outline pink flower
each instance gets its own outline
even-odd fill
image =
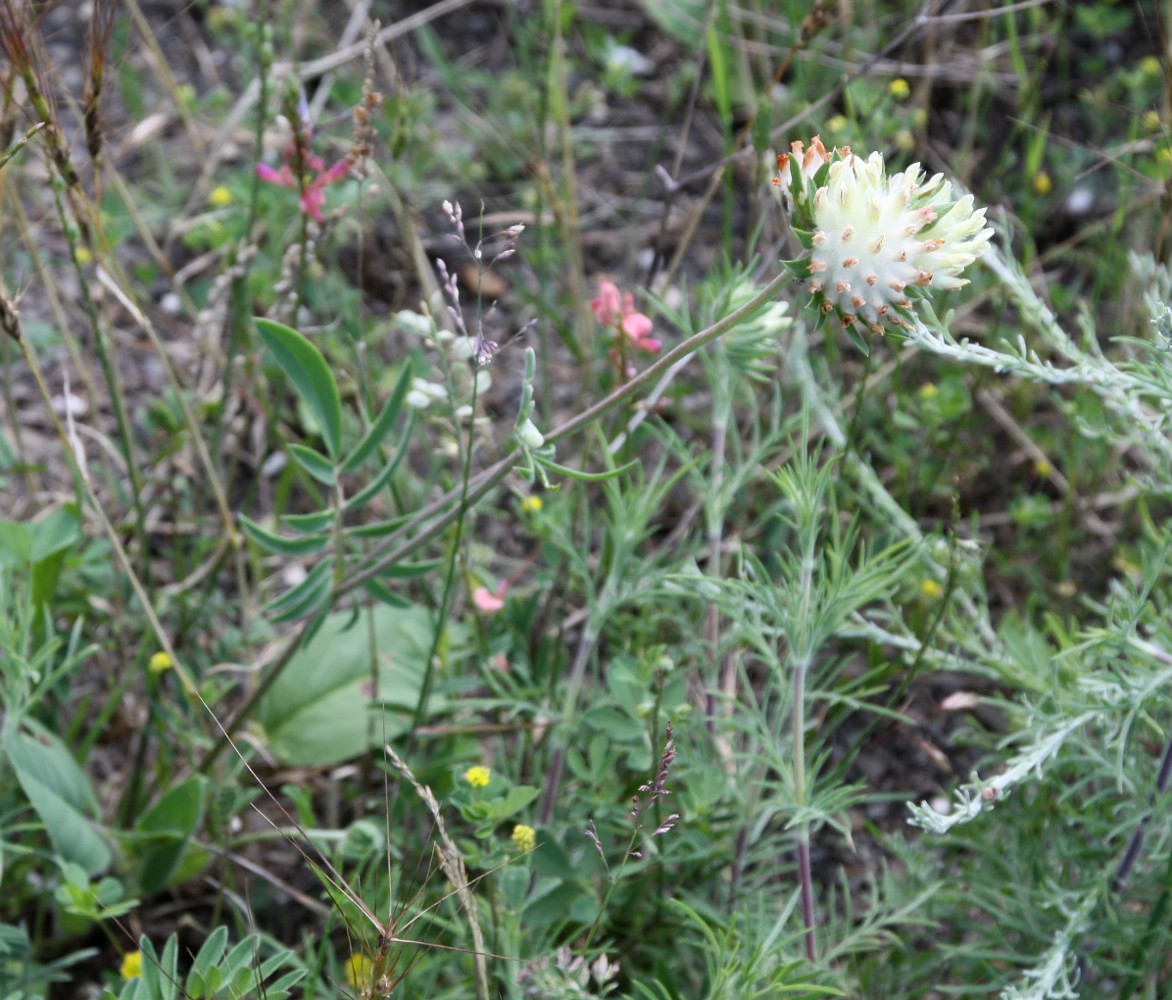
[[[473,591],[472,598],[473,604],[481,613],[490,614],[497,612],[504,606],[504,596],[507,590],[507,582],[501,582],[495,594],[483,586],[477,588]]]
[[[603,325],[616,328],[634,348],[655,354],[663,347],[659,340],[650,336],[653,326],[651,319],[635,309],[633,293],[620,294],[619,290],[609,278],[603,278],[599,287],[599,295],[591,301],[591,307],[597,320]]]
[[[267,184],[276,184],[282,188],[297,188],[301,193],[301,212],[323,224],[326,219],[321,212],[322,206],[326,204],[326,186],[345,177],[350,166],[346,159],[341,159],[327,170],[325,160],[309,151],[309,146],[313,141],[313,130],[306,117],[302,117],[301,128],[296,130],[284,153],[285,164],[278,171],[265,163],[257,163],[257,176]],[[296,164],[302,165],[302,177],[295,176],[293,169]]]
[[[606,326],[612,326],[617,323],[621,308],[621,297],[618,289],[609,278],[603,278],[600,284],[599,296],[592,300],[591,307],[599,323]]]

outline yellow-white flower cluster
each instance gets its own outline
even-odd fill
[[[828,152],[816,136],[808,149],[802,142],[792,143],[791,152],[778,158],[781,186],[793,218],[795,231],[810,254],[791,266],[802,277],[823,314],[836,313],[847,328],[860,321],[873,333],[908,325],[906,315],[913,307],[913,297],[932,289],[951,290],[968,283],[959,274],[987,249],[993,230],[986,227],[985,208],[975,209],[972,194],[954,200],[952,184],[940,173],[928,178],[918,163],[888,177],[882,155],[876,151],[865,160],[843,147]]]

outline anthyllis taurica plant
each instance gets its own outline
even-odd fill
[[[807,148],[801,140],[791,143],[791,152],[778,157],[779,174],[774,183],[782,190],[797,238],[809,253],[786,264],[792,274],[802,279],[822,315],[836,314],[856,345],[866,353],[867,347],[860,325],[875,335],[908,327],[915,299],[931,290],[953,290],[968,283],[958,275],[987,249],[994,230],[986,227],[985,208],[976,209],[971,193],[954,200],[952,184],[938,173],[928,178],[918,163],[888,176],[882,154],[874,151],[865,161],[845,146],[828,151],[817,135]]]

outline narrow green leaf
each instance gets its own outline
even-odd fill
[[[363,590],[376,600],[385,605],[395,608],[406,608],[411,606],[410,601],[396,594],[377,580],[371,580],[363,585]]]
[[[336,511],[328,510],[304,514],[284,515],[281,519],[281,524],[301,533],[308,534],[323,531],[332,525],[337,518]]]
[[[327,603],[332,591],[332,564],[328,561],[324,560],[312,569],[304,580],[285,594],[268,605],[266,610],[274,614],[274,622],[297,620],[307,617],[320,609]]]
[[[406,452],[406,445],[414,422],[410,420],[401,437],[393,458],[388,463],[375,477],[370,483],[347,501],[346,510],[355,510],[362,507],[382,491],[393,475]]]
[[[245,515],[240,514],[240,525],[246,535],[254,542],[268,551],[292,557],[313,554],[322,550],[329,544],[330,536],[326,534],[311,535],[299,538],[290,538],[279,535],[265,528]]]
[[[370,538],[377,538],[386,536],[401,527],[411,518],[412,514],[404,514],[387,520],[352,527],[344,530],[347,537]]]
[[[585,482],[601,482],[616,478],[639,464],[637,460],[633,460],[612,470],[600,473],[586,473],[563,466],[550,460],[535,456],[540,464],[545,468],[565,477]]]
[[[340,453],[342,430],[342,417],[340,395],[335,379],[319,349],[298,331],[274,321],[257,317],[255,321],[258,331],[266,345],[302,400],[314,415],[330,455],[335,457]]]
[[[289,454],[299,466],[315,479],[328,486],[333,486],[337,483],[336,473],[334,465],[330,460],[313,449],[299,444],[288,444],[288,450]]]
[[[342,471],[350,472],[360,466],[380,446],[392,427],[401,409],[403,401],[410,386],[413,373],[411,365],[407,363],[393,391],[376,420],[342,464]]]
[[[426,562],[412,563],[398,563],[385,569],[382,574],[385,578],[397,579],[412,578],[424,575],[442,565],[443,560],[431,560]]]

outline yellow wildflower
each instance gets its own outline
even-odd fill
[[[514,828],[511,836],[511,840],[518,850],[524,853],[533,850],[536,845],[535,832],[534,828],[525,824],[517,824]]]
[[[939,395],[939,387],[934,383],[929,382],[924,384],[919,388],[918,393],[921,399],[926,401],[934,399]]]
[[[1150,55],[1140,59],[1139,64],[1140,72],[1145,76],[1154,77],[1160,76],[1162,71],[1159,58],[1155,56]]]
[[[76,249],[76,258],[79,264],[86,264],[92,260],[92,253],[86,246],[78,246]]]
[[[888,92],[896,99],[901,101],[907,99],[911,94],[910,86],[907,80],[903,78],[895,78],[888,84]]]
[[[1034,174],[1033,181],[1033,188],[1036,194],[1043,196],[1049,194],[1053,188],[1053,184],[1049,175],[1044,171],[1039,171]]]
[[[129,980],[140,977],[142,972],[142,953],[138,950],[124,954],[120,969],[120,974],[123,980]]]
[[[920,594],[926,600],[931,601],[935,601],[940,599],[944,592],[943,586],[937,581],[930,578],[925,578],[920,585]]]
[[[215,208],[221,208],[231,204],[234,199],[230,190],[225,185],[219,185],[212,189],[209,194],[208,199],[210,205]]]
[[[487,786],[490,781],[491,773],[489,768],[478,765],[470,768],[464,773],[464,780],[474,788],[479,788]]]
[[[369,982],[373,968],[373,962],[367,955],[360,953],[353,953],[345,964],[345,977],[347,982],[352,988],[359,989]]]
[[[522,511],[528,514],[533,514],[537,513],[542,509],[543,505],[541,498],[535,495],[530,495],[522,498],[520,504]]]
[[[174,666],[170,657],[165,651],[158,651],[152,655],[148,663],[148,668],[149,672],[156,675],[163,673]]]
[[[831,117],[826,124],[827,131],[831,133],[840,133],[846,129],[848,123],[846,117],[840,114]]]
[[[1047,478],[1053,474],[1054,468],[1052,464],[1046,458],[1040,458],[1035,461],[1033,466],[1035,474],[1043,478]]]

